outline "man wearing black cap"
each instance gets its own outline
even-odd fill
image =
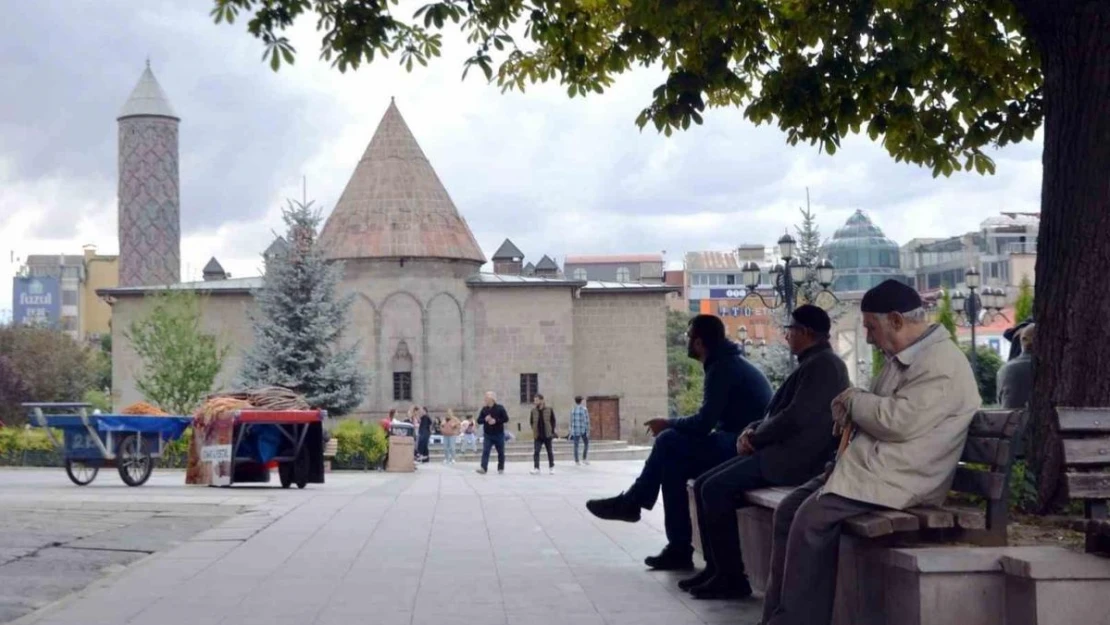
[[[737,498],[744,491],[771,486],[791,486],[800,484],[819,474],[835,453],[836,441],[832,434],[831,401],[849,386],[848,370],[829,345],[830,318],[822,308],[805,304],[792,312],[792,322],[785,327],[785,337],[792,353],[798,357],[798,365],[774,395],[764,418],[748,426],[737,441],[737,457],[701,475],[695,482],[695,501],[706,568],[696,576],[678,583],[698,599],[736,599],[748,597],[752,592],[742,561],[736,513]]]
[[[967,358],[942,327],[928,323],[916,290],[890,279],[868,291],[860,304],[868,342],[888,354],[883,369],[868,391],[850,387],[833,400],[833,416],[837,429],[849,428],[851,439],[829,472],[802,485],[780,503],[774,514],[771,565],[764,603],[763,625],[824,625],[831,624],[842,523],[848,518],[877,509],[904,509],[920,505],[939,505],[944,501],[966,440],[968,427],[980,404],[979,392]]]
[[[649,420],[646,425],[656,439],[639,477],[628,490],[614,497],[590,500],[585,507],[600,519],[639,522],[642,509],[652,509],[661,493],[664,507],[665,529],[668,543],[660,554],[646,558],[645,563],[655,570],[680,570],[693,568],[692,526],[686,488],[687,481],[734,456],[739,434],[751,423],[763,416],[772,394],[770,384],[758,368],[743,358],[737,345],[726,338],[724,325],[718,317],[702,314],[691,319],[687,333],[688,355],[702,363],[705,370],[703,402],[697,413],[687,417]]]

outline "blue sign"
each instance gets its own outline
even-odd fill
[[[743,299],[747,294],[747,290],[741,286],[729,288],[716,288],[710,289],[710,299]]]
[[[52,277],[14,277],[13,282],[13,320],[14,324],[54,325],[59,322],[61,309],[61,301],[59,279]]]

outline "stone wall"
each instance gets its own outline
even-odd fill
[[[142,116],[125,118],[119,121],[119,136],[118,227],[120,248],[119,259],[119,286],[176,284],[180,279],[180,208],[178,162],[178,121],[174,119]]]
[[[201,297],[202,325],[203,330],[217,335],[230,349],[222,371],[216,380],[215,389],[233,387],[242,363],[243,354],[253,343],[253,333],[248,315],[252,302],[251,296],[244,294],[217,294]],[[132,403],[143,399],[136,386],[135,381],[142,371],[143,364],[133,349],[125,334],[132,322],[143,319],[152,302],[140,296],[119,297],[112,307],[112,407],[117,410]]]
[[[616,396],[620,399],[621,438],[633,442],[647,442],[649,438],[641,424],[648,418],[667,416],[666,351],[665,343],[666,301],[664,294],[591,294],[587,292],[574,301],[574,393],[586,396]]]
[[[528,421],[531,405],[522,405],[520,399],[520,374],[533,373],[538,374],[538,388],[556,412],[559,432],[565,435],[575,392],[572,377],[574,363],[573,290],[567,287],[541,287],[525,288],[474,288],[466,307],[466,315],[473,330],[473,369],[475,373],[470,389],[475,406],[480,405],[485,390],[493,390],[509,413],[511,430],[524,438],[531,437]]]

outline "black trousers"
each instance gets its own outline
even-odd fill
[[[825,476],[820,476],[799,487],[780,503],[774,514],[771,565],[764,601],[762,622],[766,625],[827,625],[831,623],[835,595],[840,539],[843,521],[851,517],[882,508],[876,505],[849,499],[831,493],[821,494],[817,491],[825,484]]]
[[[758,455],[738,456],[704,473],[696,479],[694,487],[697,516],[703,551],[708,570],[719,576],[739,581],[746,574],[743,563],[736,510],[739,496],[745,491],[771,486],[770,482],[763,477]]]
[[[429,449],[430,433],[421,433],[418,439],[416,451],[417,456],[428,457],[429,453]]]
[[[552,439],[548,437],[549,438],[534,439],[534,468],[539,469],[540,448],[545,446],[547,454],[549,466],[553,468],[554,464],[553,453]]]

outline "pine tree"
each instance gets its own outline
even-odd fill
[[[286,250],[267,259],[263,287],[254,295],[257,308],[251,315],[255,339],[254,347],[246,354],[240,378],[248,386],[275,385],[289,388],[305,396],[310,405],[327,410],[330,415],[343,415],[359,405],[364,397],[367,379],[359,370],[357,343],[343,349],[338,345],[348,322],[347,316],[354,296],[338,297],[337,290],[343,271],[342,264],[328,264],[316,240],[321,215],[308,204],[290,201],[283,211],[283,217],[288,229]]]
[[[1019,289],[1018,296],[1014,305],[1014,322],[1019,323],[1028,319],[1032,316],[1034,301],[1033,289],[1030,281],[1027,275],[1023,275],[1019,285]]]
[[[801,301],[812,303],[823,288],[817,283],[816,266],[821,256],[821,239],[815,216],[810,207],[808,187],[806,193],[806,208],[798,207],[803,219],[801,225],[795,225],[797,250],[796,254],[798,261],[807,266],[807,280],[801,287]]]
[[[941,290],[941,299],[937,309],[936,322],[944,326],[948,331],[953,342],[958,344],[956,320],[952,307],[951,297],[948,289]]]

